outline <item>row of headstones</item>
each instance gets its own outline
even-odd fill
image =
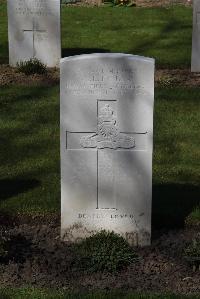
[[[61,60],[61,173],[61,191],[62,213],[61,229],[63,238],[70,241],[76,241],[102,229],[112,230],[124,236],[133,245],[150,245],[151,235],[152,165],[153,137],[154,74],[154,59],[124,54],[92,54],[65,58]],[[20,60],[26,60],[32,57],[36,57],[49,66],[56,66],[60,59],[60,0],[8,0],[10,55],[10,62],[13,66]]]
[[[8,20],[9,42],[9,57],[10,65],[15,66],[20,61],[28,60],[33,57],[35,57],[45,64],[50,67],[59,66],[61,55],[61,44],[60,21],[60,0],[8,0]],[[191,70],[199,72],[200,70],[200,0],[194,0],[193,21],[193,30],[192,53],[192,57]]]

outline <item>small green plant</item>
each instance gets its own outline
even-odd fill
[[[46,65],[44,65],[41,61],[36,58],[31,58],[30,60],[24,61],[19,61],[21,62],[17,63],[17,67],[18,71],[23,73],[27,75],[38,74],[45,74],[47,73],[47,69]]]
[[[193,271],[195,271],[198,267],[200,271],[200,235],[198,234],[196,238],[192,240],[192,243],[188,245],[189,246],[185,248],[184,253],[186,257],[186,258],[193,267]]]
[[[79,2],[82,0],[62,0],[61,3],[64,4],[70,4]]]
[[[104,0],[104,4],[106,4],[112,6],[124,6],[128,7],[135,6],[135,2],[131,0]]]
[[[1,235],[0,237],[0,261],[6,257],[8,252],[7,253],[6,246],[7,248],[6,243],[5,237],[4,239]]]
[[[166,76],[163,76],[159,79],[158,84],[162,87],[169,87],[167,88],[175,86],[178,82],[178,80],[176,78],[169,75],[164,75]]]
[[[104,271],[111,272],[115,272],[126,266],[132,262],[137,256],[134,250],[130,246],[124,238],[113,232],[108,232],[103,230],[98,233],[92,236],[87,238],[80,243],[75,245],[75,252],[78,259],[76,262],[78,267],[82,266],[83,270],[87,270],[90,272],[99,272],[97,271],[106,272]]]
[[[185,255],[189,257],[196,257],[200,258],[200,236],[197,236],[197,238],[193,239],[191,244],[186,248],[184,252],[185,252]]]
[[[195,207],[191,213],[189,214],[185,220],[185,223],[187,227],[193,227],[197,229],[200,228],[200,205],[196,207]]]
[[[127,6],[128,7],[135,6],[135,3],[133,1],[129,0],[114,0],[114,5],[119,6]]]

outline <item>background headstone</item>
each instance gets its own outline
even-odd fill
[[[8,0],[8,22],[9,44],[9,61],[10,65],[15,66],[17,62],[28,60],[34,57],[38,59],[43,63],[50,67],[58,66],[61,56],[60,24],[60,0]]]
[[[150,244],[151,228],[152,169],[153,123],[154,83],[154,59],[124,54],[92,54],[66,58],[61,60],[61,193],[62,209],[61,232],[64,240],[76,241],[102,229],[113,231],[122,235],[132,244],[145,245]]]
[[[193,3],[193,26],[192,45],[192,54],[191,71],[194,72],[200,72],[200,0],[194,0]]]

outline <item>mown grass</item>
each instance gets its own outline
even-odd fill
[[[33,87],[13,86],[2,88],[0,92],[1,99],[0,104],[1,115],[0,122],[0,139],[1,143],[0,152],[0,186],[1,192],[0,211],[6,213],[43,213],[60,211],[60,166],[59,143],[59,93],[58,86],[50,87]],[[153,224],[158,225],[182,225],[185,219],[198,204],[200,191],[199,183],[200,179],[200,149],[199,145],[200,109],[200,88],[157,88],[155,94],[154,135],[153,188]],[[200,211],[196,208],[195,217],[200,220]]]
[[[1,89],[1,96],[0,107],[1,111],[0,126],[0,137],[1,143],[0,152],[1,168],[0,166],[1,209],[11,212],[50,212],[59,210],[60,194],[59,155],[59,97],[58,86],[46,88],[42,87],[22,87],[16,86]]]
[[[192,25],[192,9],[188,7],[176,6],[169,8],[122,8],[103,7],[99,8],[77,7],[69,7],[62,5],[62,40],[63,56],[85,53],[98,52],[118,52],[135,54],[153,57],[156,59],[157,67],[182,68],[190,66],[191,55]],[[0,62],[8,63],[7,19],[6,14],[6,5],[0,2],[0,12],[1,16],[0,21]]]
[[[157,226],[167,224],[171,226],[183,225],[187,216],[192,211],[191,217],[195,222],[200,222],[200,209],[196,207],[200,204],[200,188],[199,184],[200,178],[200,153],[198,127],[200,126],[200,120],[198,116],[200,109],[200,88],[175,88],[171,89],[161,88],[156,90],[154,124],[154,152],[153,175],[153,220]]]
[[[89,8],[72,8],[64,7],[62,11],[62,20],[63,48],[69,50],[63,53],[70,52],[69,48],[76,49],[80,49],[83,53],[86,50],[96,52],[100,51],[111,52],[118,52],[135,54],[147,56],[155,58],[157,66],[174,68],[179,67],[181,68],[190,66],[191,48],[192,18],[192,12],[191,8],[180,7],[162,8]]]
[[[7,18],[7,14],[6,3],[0,2],[0,63],[8,63],[8,33]]]
[[[78,293],[72,293],[59,291],[53,291],[41,290],[33,288],[27,288],[23,289],[0,289],[0,299],[9,299],[13,298],[18,299],[27,299],[25,298],[34,299],[199,299],[200,296],[196,295],[190,295],[186,296],[182,295],[164,294],[145,294],[127,293],[118,291],[112,292]]]

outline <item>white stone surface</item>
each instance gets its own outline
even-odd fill
[[[124,54],[92,54],[66,58],[61,60],[61,193],[62,210],[61,233],[64,239],[70,241],[76,241],[102,229],[113,231],[122,235],[132,244],[139,245],[150,245],[151,231],[152,168],[153,126],[154,82],[154,59]]]
[[[60,25],[60,0],[7,0],[8,16],[9,51],[9,64],[15,67],[17,62],[28,60],[31,58],[35,57],[50,67],[59,66],[61,55]]]
[[[192,45],[192,53],[191,70],[193,72],[200,72],[200,0],[194,0],[193,3],[193,26]]]

